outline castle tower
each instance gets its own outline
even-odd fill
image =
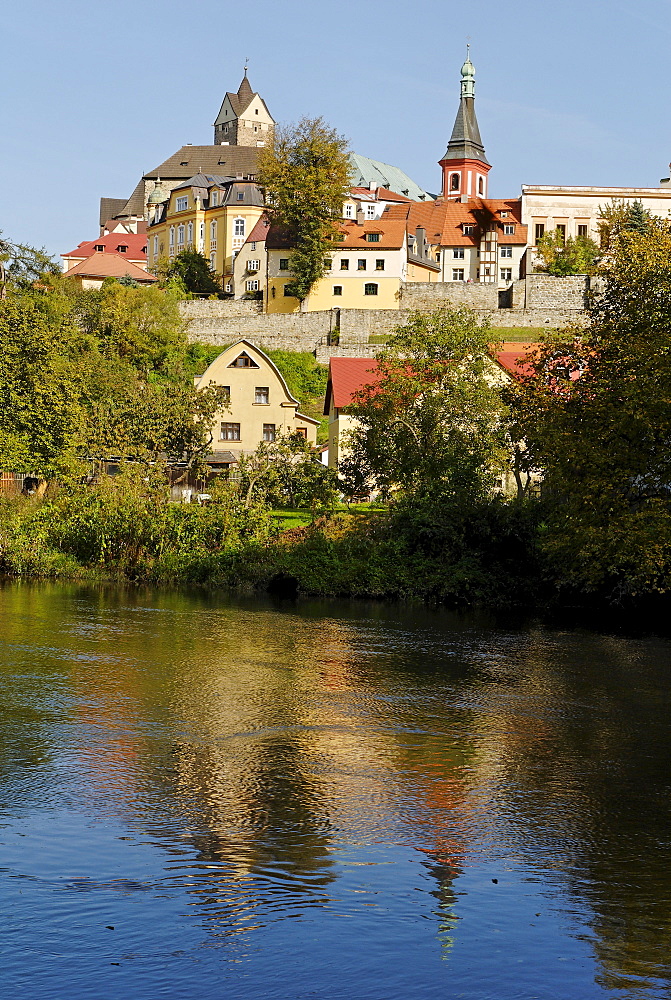
[[[236,93],[227,92],[214,125],[214,144],[254,147],[262,147],[273,143],[275,122],[259,94],[253,91],[247,77],[247,67],[245,67],[243,79]]]
[[[488,196],[488,174],[491,167],[487,159],[481,138],[474,105],[475,91],[475,69],[470,60],[470,47],[468,47],[467,58],[461,69],[461,95],[459,108],[445,155],[439,162],[443,172],[442,195],[444,199],[465,202],[472,198]]]

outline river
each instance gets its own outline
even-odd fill
[[[0,804],[0,996],[32,1000],[187,1000],[200,999],[350,1000],[668,998],[671,992],[671,642],[664,638],[542,626],[439,611],[337,601],[297,603],[59,585],[5,585],[0,591],[1,737]]]

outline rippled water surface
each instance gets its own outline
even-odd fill
[[[27,1000],[136,1000],[210,998],[328,998],[332,1000],[667,998],[671,995],[671,642],[511,625],[441,612],[338,603],[289,606],[197,596],[98,591],[66,586],[7,586],[0,591],[0,920],[0,996]]]

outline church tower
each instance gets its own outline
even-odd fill
[[[466,61],[461,68],[461,98],[451,137],[444,157],[439,161],[443,172],[442,197],[447,200],[466,202],[477,197],[488,198],[488,174],[491,167],[487,159],[481,138],[474,105],[475,91],[475,69],[470,60],[470,47],[468,47]]]
[[[214,144],[253,147],[261,147],[273,144],[275,122],[259,94],[253,91],[247,77],[247,66],[237,93],[226,93],[220,110],[214,124]]]

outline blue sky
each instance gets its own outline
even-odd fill
[[[671,0],[506,0],[245,0],[201,0],[196,4],[164,0],[145,5],[135,0],[21,0],[3,19],[0,58],[2,156],[0,160],[0,228],[9,239],[44,247],[55,255],[97,235],[99,196],[127,197],[141,176],[186,143],[212,143],[212,125],[225,91],[237,88],[248,56],[250,81],[280,123],[321,114],[359,153],[398,165],[429,191],[439,189],[439,166],[457,109],[460,69],[468,37],[476,70],[476,106],[487,154],[493,165],[489,193],[495,197],[516,196],[522,183],[654,186],[667,174],[671,151],[668,51],[671,40]]]

